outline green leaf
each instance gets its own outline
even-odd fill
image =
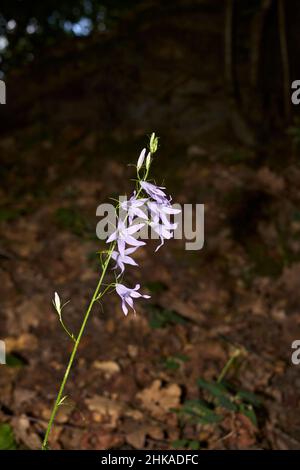
[[[202,413],[211,413],[214,411],[213,410],[210,404],[202,400],[196,399],[198,400],[187,400],[184,402],[183,409],[190,409],[195,410]]]
[[[26,365],[26,361],[21,357],[13,353],[6,355],[6,365],[10,367],[21,367],[25,365]]]
[[[12,450],[16,449],[16,444],[12,428],[9,424],[0,424],[0,450]]]
[[[193,441],[189,441],[187,447],[189,448],[187,449],[194,450],[199,450],[200,448],[200,443],[199,441],[191,440]]]
[[[246,402],[247,402],[253,405],[254,406],[259,407],[261,404],[261,399],[258,397],[253,393],[248,391],[240,390],[239,392],[238,390],[237,397],[239,398]]]
[[[180,439],[176,440],[173,440],[171,444],[173,448],[182,448],[186,447],[187,443],[188,445],[188,440],[184,439]]]
[[[227,389],[223,384],[215,382],[209,382],[201,378],[200,377],[197,381],[198,386],[210,392],[213,396],[218,397],[228,394],[228,390]]]
[[[181,363],[188,361],[189,359],[188,357],[180,354],[178,354],[176,355],[167,357],[164,362],[164,366],[169,369],[172,370],[176,370],[180,367]]]
[[[150,309],[151,314],[150,317],[149,323],[151,328],[155,329],[160,328],[164,328],[169,325],[176,324],[185,324],[186,320],[174,311],[166,309],[163,309],[159,307],[151,306]]]
[[[223,420],[223,416],[212,413],[214,414],[209,414],[202,417],[197,418],[197,422],[201,424],[215,424],[220,422]]]
[[[165,367],[170,370],[177,370],[180,366],[179,362],[174,358],[170,357],[171,358],[167,358],[164,364]]]
[[[238,411],[238,406],[230,400],[231,399],[223,395],[222,395],[217,398],[217,400],[219,405],[228,410],[231,411],[235,412]]]
[[[181,410],[181,414],[184,414],[189,416],[195,421],[203,424],[214,423],[220,422],[223,418],[223,417],[217,414],[210,408],[208,403],[199,400],[187,400],[184,404]]]

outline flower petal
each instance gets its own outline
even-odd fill
[[[128,309],[126,305],[125,300],[122,300],[122,309],[125,316],[127,316],[128,312]]]
[[[131,235],[135,233],[146,224],[142,223],[138,223],[140,224],[136,224],[131,226],[124,230],[124,232],[127,232],[125,233]]]
[[[106,243],[109,243],[117,239],[117,233],[118,231],[117,230],[111,234],[106,241]]]

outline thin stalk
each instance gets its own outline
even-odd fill
[[[229,370],[238,356],[242,353],[241,352],[239,349],[236,349],[225,365],[220,374],[217,380],[217,383],[221,383],[227,374]]]
[[[51,414],[42,446],[43,450],[47,450],[48,446],[48,440],[52,427],[53,423],[59,407],[61,401],[65,386],[69,376],[71,368],[75,358],[76,354],[78,348],[88,320],[90,314],[93,306],[97,298],[109,263],[111,257],[112,249],[105,263],[103,268],[102,273],[95,290],[92,298],[86,312],[79,332],[74,345],[67,367],[62,381],[60,387],[57,397],[52,410]]]
[[[110,286],[106,287],[106,288],[103,292],[99,294],[100,289],[110,261],[115,246],[115,242],[108,252],[108,256],[103,266],[102,273],[99,280],[89,305],[86,312],[76,340],[73,338],[75,342],[72,352],[70,356],[69,361],[54,404],[49,421],[42,446],[42,450],[47,450],[48,446],[48,441],[49,437],[58,409],[62,402],[62,398],[65,386],[69,376],[70,372],[72,366],[83,334],[93,306],[95,302],[101,298],[107,291]],[[149,171],[149,167],[148,167],[142,180],[146,180]],[[138,198],[142,190],[141,186],[140,186],[135,197]],[[66,330],[69,336],[71,334]],[[125,221],[127,220],[128,214],[125,219]],[[62,324],[65,330],[64,324]],[[141,181],[139,178],[139,183]]]

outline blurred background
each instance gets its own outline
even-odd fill
[[[72,344],[63,332],[50,302],[56,290],[64,301],[70,300],[64,311],[66,324],[76,333],[100,272],[97,252],[104,244],[95,237],[97,205],[132,191],[134,174],[132,166],[154,130],[161,139],[153,166],[155,182],[165,184],[177,203],[205,204],[205,245],[201,251],[185,251],[184,241],[172,240],[154,255],[155,242],[136,254],[140,269],[128,269],[126,285],[139,282],[152,298],[139,303],[137,316],[124,317],[115,293],[106,297],[93,312],[66,390],[68,397],[60,408],[50,447],[57,449],[246,449],[300,449],[299,368],[291,363],[291,343],[300,337],[300,223],[299,110],[291,102],[291,82],[300,78],[300,64],[298,56],[300,4],[293,0],[202,0],[144,1],[48,0],[39,3],[22,0],[2,0],[0,8],[0,77],[7,85],[6,105],[0,106],[0,157],[1,293],[0,338],[6,342],[7,366],[0,365],[0,449],[39,448]]]

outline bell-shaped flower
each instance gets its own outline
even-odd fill
[[[145,181],[141,181],[141,186],[146,193],[155,201],[161,204],[166,204],[170,203],[170,201],[164,191],[161,191],[166,188],[164,187],[159,187],[151,183]]]
[[[133,301],[133,299],[141,297],[148,299],[151,297],[148,295],[143,295],[138,292],[140,288],[140,284],[136,284],[136,286],[132,289],[118,283],[117,285],[116,283],[116,291],[120,297],[122,302],[122,309],[124,314],[127,315],[128,313],[128,309],[127,305],[135,311]]]
[[[170,227],[172,228],[167,227],[164,225],[159,223],[158,219],[149,223],[150,227],[158,234],[161,241],[160,245],[156,248],[155,252],[164,244],[164,240],[166,239],[170,239],[174,236],[172,230],[174,230],[177,226],[177,224],[172,224],[176,227]]]
[[[147,204],[150,211],[152,221],[161,221],[163,225],[167,228],[171,230],[175,230],[177,228],[177,224],[171,224],[169,220],[168,216],[173,215],[179,214],[182,210],[173,208],[170,204],[159,204],[155,202],[150,201],[149,200]]]
[[[142,219],[146,220],[148,219],[147,214],[140,208],[144,206],[145,206],[145,202],[149,199],[145,198],[141,198],[137,199],[136,196],[136,192],[134,192],[130,199],[125,201],[124,201],[120,204],[121,208],[127,212],[128,216],[129,223],[131,223],[134,217],[138,217]]]
[[[126,244],[136,247],[140,246],[145,245],[145,242],[136,239],[132,235],[142,228],[145,224],[144,223],[136,224],[126,227],[124,222],[119,218],[117,228],[107,239],[106,243],[111,243],[112,241],[116,241],[118,246],[118,250],[122,257],[125,253],[125,248]]]
[[[138,266],[138,265],[132,257],[128,256],[129,255],[136,251],[137,247],[132,247],[124,250],[124,252],[123,256],[117,251],[113,251],[111,256],[114,261],[115,259],[116,263],[114,269],[120,268],[120,272],[118,276],[118,277],[124,272],[125,268],[125,264],[133,265],[134,266]]]

